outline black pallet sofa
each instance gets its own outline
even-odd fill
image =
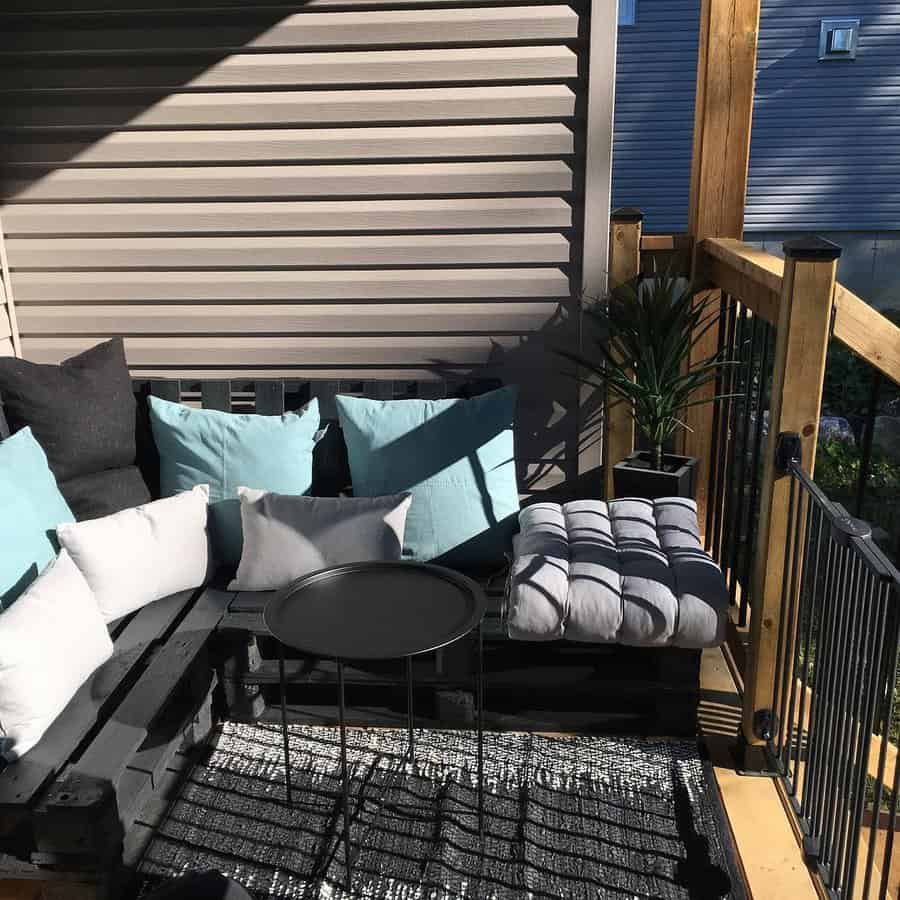
[[[271,594],[227,591],[228,573],[218,573],[209,586],[158,600],[110,626],[115,652],[77,694],[42,739],[23,759],[0,772],[0,878],[33,878],[55,882],[54,897],[124,897],[135,865],[194,758],[222,717],[255,722],[279,714],[276,648],[262,621],[262,611]],[[491,604],[484,630],[489,727],[552,730],[620,730],[657,734],[694,733],[701,652],[674,648],[637,648],[564,642],[531,644],[507,640],[502,616],[506,572],[499,569],[466,573],[483,583]],[[179,381],[137,381],[139,465],[158,496],[158,462],[146,415],[147,394],[222,410],[278,414],[317,398],[329,432],[316,448],[313,493],[332,496],[350,486],[349,464],[336,418],[335,393],[355,393],[375,398],[469,396],[497,386],[497,382]],[[466,726],[471,722],[471,647],[463,643],[416,662],[417,708],[421,725]],[[406,697],[401,662],[354,666],[347,670],[349,722],[379,726],[403,721]],[[319,724],[336,722],[334,662],[292,654],[286,665],[291,720]]]

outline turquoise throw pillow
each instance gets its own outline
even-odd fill
[[[413,498],[406,524],[403,558],[425,561],[435,561],[453,566],[481,566],[502,562],[504,553],[509,550],[519,508],[513,433],[517,389],[509,386],[469,400],[413,400],[379,401],[338,395],[338,412],[348,451],[354,493],[358,496],[378,496],[410,491]]]
[[[162,495],[169,496],[203,483],[210,486],[210,534],[213,553],[223,563],[235,565],[240,561],[242,546],[241,516],[237,488],[242,486],[285,494],[304,495],[311,489],[313,451],[320,420],[317,400],[313,399],[301,413],[288,412],[281,416],[234,414],[220,411],[196,409],[150,396],[151,424],[160,459],[160,482]]]
[[[59,490],[43,450],[33,436],[30,427],[25,427],[0,443],[0,555],[0,609],[9,606],[57,555],[55,528],[63,522],[74,522],[74,516]]]

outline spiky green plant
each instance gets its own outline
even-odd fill
[[[617,401],[626,403],[639,431],[645,435],[651,447],[654,467],[662,470],[665,446],[679,429],[691,430],[684,420],[684,412],[690,407],[735,395],[718,394],[708,398],[695,399],[696,391],[710,382],[727,366],[737,364],[726,359],[725,350],[688,365],[693,349],[715,323],[720,314],[718,301],[700,296],[700,289],[672,270],[643,275],[614,287],[605,299],[589,303],[585,308],[586,316],[598,326],[592,342],[596,355],[560,350],[561,354],[590,374],[584,381],[604,384]]]

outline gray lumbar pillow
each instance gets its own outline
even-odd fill
[[[407,515],[413,498],[408,492],[382,497],[338,498],[285,495],[240,486],[237,491],[240,501],[243,536],[243,551],[235,578],[229,586],[230,590],[260,591],[282,588],[301,576],[326,567],[343,563],[400,559]]]

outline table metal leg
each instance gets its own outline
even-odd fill
[[[478,792],[479,834],[482,844],[484,840],[484,782],[483,759],[483,723],[484,701],[483,644],[483,627],[479,623],[477,637],[477,734],[478,756]]]
[[[408,754],[410,763],[413,763],[414,747],[414,696],[413,671],[412,656],[406,657],[407,679],[407,706],[408,728]]]
[[[286,796],[288,807],[292,806],[291,772],[290,765],[289,740],[286,707],[286,687],[285,670],[284,649],[283,645],[279,640],[278,644],[279,652],[279,673],[281,700],[281,712],[285,770]]]
[[[350,831],[349,786],[347,755],[345,713],[345,694],[343,661],[338,659],[337,664],[339,699],[339,715],[342,779],[343,811],[343,837],[345,848],[345,867],[346,875],[345,879],[347,891],[351,891],[352,877],[352,867],[353,863],[351,850]]]

